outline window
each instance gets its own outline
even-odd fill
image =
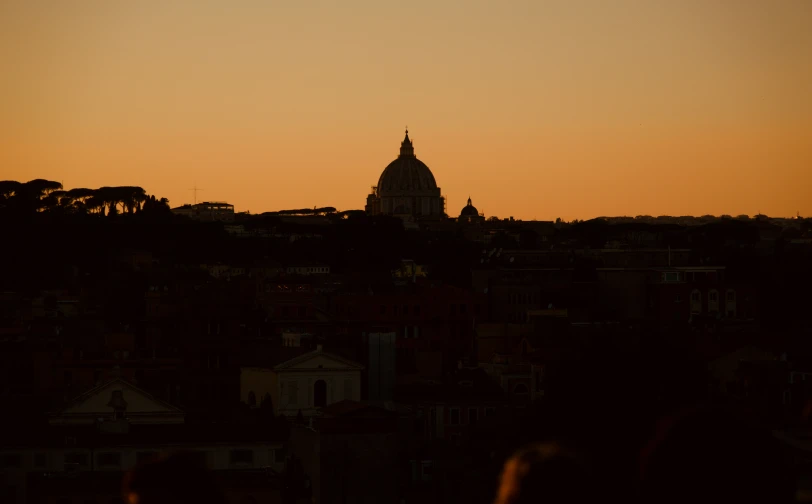
[[[491,407],[486,407],[485,410],[485,417],[491,417],[495,415],[495,408]]]
[[[419,328],[418,326],[414,326],[413,329],[413,336],[414,338],[418,338],[419,336]]]
[[[402,308],[402,312],[404,316],[408,315],[409,309],[410,308],[406,305],[405,304]]]
[[[206,467],[209,467],[209,455],[207,451],[201,450],[197,450],[190,453],[190,455],[196,459],[198,463]]]
[[[699,290],[695,289],[691,292],[690,298],[691,302],[691,313],[701,313],[702,309],[702,305],[701,294]]]
[[[326,406],[327,400],[327,386],[325,380],[317,380],[314,385],[313,403],[315,407],[322,407]]]
[[[294,381],[290,381],[292,382],[288,382],[288,390],[287,396],[288,404],[293,405],[298,405],[298,382]]]
[[[253,391],[249,391],[247,402],[250,407],[256,406],[256,396],[254,392]]]
[[[252,450],[230,450],[230,463],[232,464],[249,465],[253,464],[253,458],[254,454]]]
[[[344,399],[352,400],[353,396],[353,387],[352,380],[350,379],[345,379],[344,382]]]
[[[459,425],[460,423],[460,413],[459,408],[451,408],[450,411],[450,424],[453,425]]]
[[[381,315],[385,315],[386,313],[386,306],[384,305],[380,305],[380,307],[379,311]]]
[[[35,453],[34,458],[34,466],[37,468],[43,468],[47,466],[47,454],[43,452],[38,452],[40,453]]]
[[[714,290],[713,290],[709,292],[708,297],[709,301],[713,302],[717,302],[718,300],[718,292]]]
[[[682,301],[681,295],[677,294],[675,297],[674,302],[677,303],[681,303]]]
[[[664,282],[679,282],[680,280],[680,273],[678,272],[665,272],[662,277]]]
[[[469,408],[468,413],[468,422],[470,425],[474,425],[477,423],[478,417],[478,412],[477,408]]]
[[[421,308],[420,305],[415,305],[413,308],[413,313],[415,316],[419,316],[421,312]]]
[[[141,451],[136,453],[136,463],[141,464],[149,461],[157,457],[158,452],[154,451]]]
[[[736,300],[736,294],[734,290],[728,290],[726,294],[726,298],[728,302],[732,302]]]
[[[461,304],[460,307],[460,313],[462,314],[466,314],[467,312],[467,304]]]
[[[87,466],[88,457],[86,453],[71,452],[66,454],[64,460],[65,464],[76,464],[80,466]]]
[[[120,466],[121,462],[121,454],[118,452],[109,452],[105,453],[100,453],[97,458],[97,461],[100,466],[116,467]]]
[[[392,309],[393,311],[393,316],[398,316],[398,307],[397,305],[393,305]]]
[[[451,316],[456,315],[456,304],[451,303],[449,307],[449,312]]]
[[[272,462],[277,464],[284,463],[286,459],[287,454],[285,448],[278,448],[270,450],[271,454],[271,458]]]
[[[17,453],[7,453],[0,455],[0,468],[20,468],[22,465],[22,458],[21,454]]]
[[[515,394],[527,394],[530,392],[529,391],[526,385],[522,383],[519,383],[514,387],[513,392]]]

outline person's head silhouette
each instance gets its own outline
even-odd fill
[[[553,443],[545,443],[531,446],[521,450],[506,461],[494,504],[584,503],[592,501],[590,493],[595,490],[587,466],[574,454]]]

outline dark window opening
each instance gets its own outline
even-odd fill
[[[253,464],[253,455],[254,455],[252,450],[231,450],[230,455],[230,464]]]
[[[136,453],[136,463],[139,464],[150,461],[158,456],[158,452],[152,451],[142,451]]]
[[[322,407],[326,406],[327,400],[327,388],[325,380],[317,380],[314,385],[314,407]]]
[[[100,466],[119,466],[121,463],[121,454],[117,452],[100,453],[97,460]]]

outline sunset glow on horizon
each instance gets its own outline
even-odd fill
[[[334,206],[340,210],[362,209],[371,187],[398,152],[407,124],[417,157],[430,167],[448,202],[448,215],[457,216],[469,196],[485,215],[545,220],[624,215],[812,215],[812,0],[692,0],[660,2],[646,0],[512,1],[446,0],[313,2],[257,0],[144,0],[137,2],[90,0],[0,0],[0,180],[44,178],[64,182],[65,188],[137,185],[177,206],[193,202],[193,186],[199,186],[198,201],[229,201],[241,212]]]

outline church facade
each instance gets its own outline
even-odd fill
[[[383,170],[376,185],[368,196],[365,209],[368,215],[389,215],[416,219],[445,217],[445,200],[429,167],[415,156],[413,143],[406,129],[406,135],[401,144],[400,155]]]

